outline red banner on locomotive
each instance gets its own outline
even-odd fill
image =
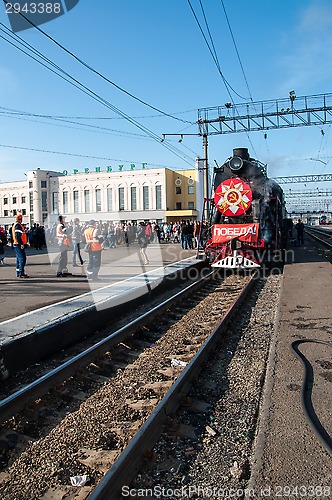
[[[259,223],[253,223],[251,224],[216,224],[212,226],[212,243],[225,243],[231,241],[229,240],[237,239],[240,241],[250,243],[259,243]]]

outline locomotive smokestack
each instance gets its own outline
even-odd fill
[[[236,148],[234,149],[233,150],[233,156],[235,156],[239,157],[244,160],[248,160],[250,159],[249,155],[248,150],[247,148]]]

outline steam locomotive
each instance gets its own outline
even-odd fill
[[[238,148],[233,150],[233,156],[227,159],[223,165],[215,169],[214,186],[214,198],[210,200],[210,219],[204,245],[204,254],[212,267],[229,268],[238,268],[242,269],[260,267],[266,262],[281,260],[287,239],[287,223],[284,196],[282,189],[277,183],[267,177],[265,165],[257,160],[250,157],[247,148]]]

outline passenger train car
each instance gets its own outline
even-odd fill
[[[222,166],[215,169],[214,186],[214,197],[210,202],[210,224],[204,246],[205,255],[212,267],[229,268],[247,268],[260,267],[266,262],[280,260],[287,241],[287,223],[283,190],[277,183],[267,177],[265,165],[249,156],[248,149],[244,148],[233,149],[233,156],[226,160]]]

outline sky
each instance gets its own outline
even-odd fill
[[[123,0],[116,2],[109,0],[82,0],[64,15],[39,26],[45,34],[34,28],[12,33],[5,6],[0,4],[0,182],[24,180],[24,172],[37,168],[71,172],[77,170],[124,166],[126,171],[133,162],[138,170],[144,162],[151,168],[162,166],[176,169],[193,168],[196,156],[203,157],[203,147],[197,123],[199,108],[223,106],[226,102],[241,103],[288,98],[292,89],[298,97],[331,93],[332,73],[332,3],[328,0],[170,0],[166,2],[149,0]],[[269,177],[312,174],[332,173],[331,125],[302,127],[276,130],[208,136],[208,156],[211,169],[231,156],[233,148],[247,147],[251,156],[267,164]],[[15,47],[20,43],[27,43],[75,80],[75,87]],[[305,186],[309,189],[332,187],[332,183]],[[76,87],[85,85],[85,93]],[[306,187],[292,184],[293,189]]]

